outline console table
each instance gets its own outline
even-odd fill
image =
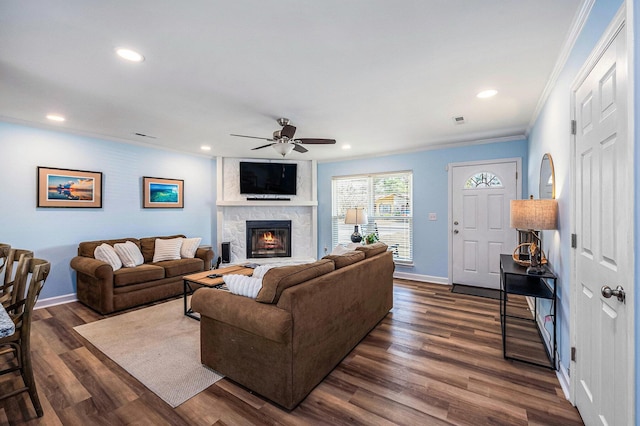
[[[556,321],[557,277],[551,270],[548,265],[545,266],[546,272],[541,275],[526,274],[526,267],[519,265],[513,260],[510,254],[500,254],[500,282],[501,288],[500,309],[503,349],[503,358],[508,359],[513,359],[531,364],[554,369],[556,368]],[[539,363],[532,360],[507,354],[507,318],[531,321],[534,322],[550,364]],[[551,345],[551,354],[545,343],[537,318],[538,312],[538,299],[545,299],[550,300],[552,305],[551,320],[553,324],[553,333]],[[533,319],[507,313],[509,295],[519,295],[533,297],[534,301]]]

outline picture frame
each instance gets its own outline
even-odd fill
[[[143,208],[184,208],[184,180],[178,179],[171,179],[145,176],[143,179]]]
[[[102,199],[103,181],[101,172],[37,166],[37,207],[52,208],[102,208]]]

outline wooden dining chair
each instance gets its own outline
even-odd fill
[[[17,301],[6,309],[15,325],[15,333],[9,336],[0,338],[0,351],[5,357],[9,355],[15,357],[15,362],[10,362],[11,366],[0,371],[0,375],[7,374],[19,370],[25,385],[6,394],[0,395],[0,401],[24,392],[28,392],[38,417],[44,415],[38,396],[32,368],[30,345],[30,335],[33,309],[50,271],[50,263],[45,260],[21,256],[15,275],[14,283],[16,287],[13,291]],[[3,348],[9,350],[3,352]],[[30,274],[31,280],[27,279]]]
[[[5,273],[3,283],[0,289],[0,303],[5,307],[16,303],[16,298],[13,290],[20,285],[24,286],[24,282],[20,283],[16,282],[16,277],[20,280],[26,280],[27,276],[22,276],[18,277],[15,271],[19,269],[19,265],[23,258],[33,258],[33,251],[22,249],[9,248],[8,254],[4,265],[5,269]]]

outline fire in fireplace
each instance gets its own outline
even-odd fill
[[[246,251],[247,259],[256,258],[291,257],[291,221],[284,220],[282,221],[246,221]]]

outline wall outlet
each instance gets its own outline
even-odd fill
[[[428,217],[430,221],[435,221],[437,220],[437,216],[436,213],[429,213]]]

